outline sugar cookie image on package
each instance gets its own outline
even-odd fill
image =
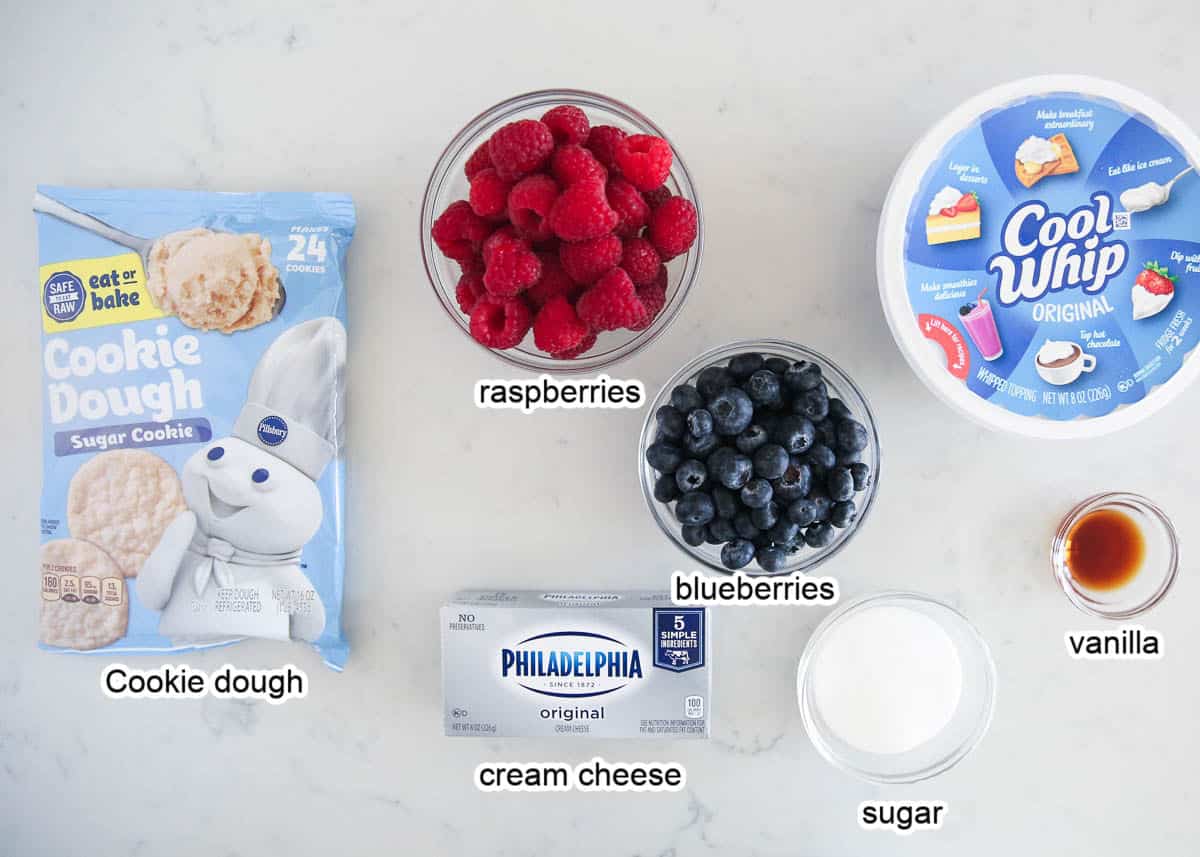
[[[98,454],[84,463],[70,481],[67,500],[67,520],[72,537],[89,541],[104,549],[117,563],[125,577],[133,577],[158,543],[170,522],[186,509],[181,483],[176,471],[161,457],[145,450],[109,450]]]
[[[271,261],[271,243],[257,234],[237,234],[198,228],[171,233],[159,238],[148,253],[147,287],[160,309],[173,313],[185,324],[194,328],[230,333],[254,327],[269,321],[275,316],[281,296],[279,273]]]
[[[42,544],[40,558],[42,580],[41,585],[40,639],[43,644],[75,650],[92,650],[111,644],[125,635],[128,621],[128,599],[121,571],[113,559],[96,545],[77,539],[61,539]]]

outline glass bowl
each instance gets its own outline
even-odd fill
[[[857,519],[844,529],[835,529],[836,539],[825,548],[815,549],[805,546],[789,557],[786,567],[776,572],[763,571],[752,564],[741,570],[745,574],[780,575],[812,570],[845,547],[862,525],[871,509],[878,489],[880,470],[879,442],[874,417],[863,393],[833,361],[821,354],[794,343],[772,339],[736,341],[705,352],[680,369],[661,389],[649,407],[639,442],[638,463],[644,497],[651,513],[662,532],[688,556],[714,570],[729,573],[720,560],[721,546],[707,543],[694,547],[684,541],[671,505],[657,500],[654,496],[655,471],[646,461],[646,451],[655,438],[657,428],[656,413],[659,407],[669,403],[672,390],[680,384],[694,382],[702,369],[715,364],[725,365],[734,355],[754,351],[768,357],[777,356],[792,362],[805,360],[820,366],[831,396],[841,398],[867,430],[869,441],[861,459],[870,466],[871,480],[866,489],[854,497],[858,512]]]
[[[988,730],[993,716],[997,680],[995,666],[986,642],[965,617],[949,605],[917,593],[885,592],[856,599],[838,608],[818,625],[805,647],[797,672],[797,695],[805,729],[819,754],[834,766],[867,780],[882,783],[908,783],[930,778],[946,771],[962,760],[976,747]],[[865,751],[841,739],[823,718],[814,689],[814,665],[831,631],[852,616],[879,607],[903,608],[916,611],[937,622],[953,644],[962,668],[961,692],[955,710],[941,730],[925,741],[903,752],[885,753]]]
[[[1131,493],[1109,492],[1090,497],[1071,510],[1060,525],[1052,544],[1051,559],[1053,571],[1060,585],[1070,601],[1083,612],[1100,617],[1114,619],[1127,619],[1150,609],[1164,597],[1175,580],[1178,571],[1179,545],[1175,529],[1165,513],[1145,497]],[[1070,532],[1083,517],[1098,510],[1113,510],[1123,513],[1136,524],[1144,539],[1144,553],[1141,564],[1128,583],[1112,589],[1100,589],[1088,587],[1072,575],[1067,559]]]
[[[511,365],[533,371],[559,374],[588,372],[611,366],[635,354],[659,337],[679,313],[698,275],[704,240],[704,218],[696,188],[677,146],[652,121],[632,107],[605,96],[581,90],[559,89],[537,91],[513,97],[482,112],[457,133],[440,156],[427,183],[420,214],[420,243],[425,269],[437,298],[454,324],[470,339],[469,318],[460,311],[454,293],[461,272],[457,263],[444,257],[432,240],[432,226],[436,218],[455,200],[466,199],[470,187],[462,168],[475,149],[501,126],[520,119],[539,118],[551,107],[570,104],[583,109],[592,125],[613,125],[634,133],[653,134],[669,141],[675,156],[666,186],[674,193],[695,204],[698,223],[696,240],[687,253],[668,262],[667,303],[651,325],[642,331],[624,330],[600,333],[591,351],[571,360],[556,359],[536,349],[529,334],[521,345],[507,350],[486,349]]]

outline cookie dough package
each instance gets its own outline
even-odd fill
[[[342,443],[346,346],[344,271],[356,220],[351,198],[339,194],[275,193],[249,194],[42,187],[37,194],[44,437],[40,565],[40,646],[62,652],[169,652],[225,644],[249,637],[308,641],[334,669],[342,668],[348,652],[341,625],[344,563]]]

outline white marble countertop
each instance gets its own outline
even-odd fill
[[[1074,663],[1064,655],[1063,630],[1093,626],[1057,591],[1046,558],[1054,523],[1074,501],[1104,488],[1149,494],[1172,514],[1188,545],[1200,528],[1200,460],[1188,441],[1200,417],[1200,390],[1192,390],[1150,422],[1106,440],[1052,445],[989,434],[946,409],[910,374],[885,325],[874,282],[874,234],[882,197],[905,150],[937,116],[987,85],[1037,72],[1076,71],[1117,78],[1147,92],[1200,128],[1200,7],[1190,0],[1150,0],[1121,6],[1065,0],[1035,12],[1023,4],[908,2],[788,7],[714,1],[702,3],[391,3],[6,4],[0,75],[0,228],[7,237],[0,361],[7,401],[0,457],[0,536],[9,565],[0,626],[0,851],[14,855],[211,854],[660,855],[1196,853],[1194,765],[1199,764],[1196,581],[1188,560],[1170,597],[1143,621],[1164,634],[1167,656],[1157,663]],[[429,290],[417,251],[417,209],[428,172],[449,135],[477,111],[509,95],[550,85],[598,89],[653,115],[685,153],[706,205],[707,241],[701,285],[666,336],[614,373],[657,386],[697,351],[734,338],[769,335],[799,340],[835,357],[868,392],[881,424],[886,474],[873,519],[830,568],[848,595],[884,588],[922,589],[967,612],[991,643],[1001,676],[996,721],[978,751],[946,776],[914,787],[864,785],[824,764],[807,740],[795,705],[793,671],[820,609],[721,609],[715,627],[718,724],[707,743],[458,741],[441,737],[437,608],[449,591],[469,585],[659,587],[681,560],[645,513],[631,462],[642,412],[479,413],[470,402],[472,383],[501,366],[451,328]],[[316,189],[352,192],[360,210],[350,274],[351,388],[346,622],[353,649],[344,674],[329,673],[306,648],[261,642],[186,659],[196,667],[301,665],[313,679],[310,697],[281,706],[236,702],[109,702],[99,692],[100,659],[50,656],[35,649],[39,360],[33,293],[36,245],[29,203],[35,183],[249,190]],[[686,792],[655,795],[481,795],[470,782],[479,761],[582,761],[596,754],[619,760],[677,760],[688,767]],[[857,829],[854,808],[866,797],[944,799],[951,805],[944,829],[903,839]],[[993,499],[988,515],[961,515],[959,498],[985,490]]]

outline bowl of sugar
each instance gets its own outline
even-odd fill
[[[927,779],[952,768],[974,749],[988,729],[993,713],[996,683],[995,666],[986,642],[964,616],[948,605],[918,593],[886,592],[861,597],[840,607],[817,627],[805,648],[798,667],[797,692],[804,725],[817,751],[830,763],[868,781],[902,784]]]

